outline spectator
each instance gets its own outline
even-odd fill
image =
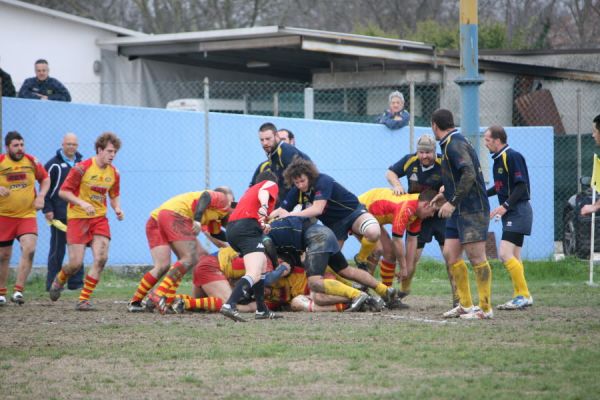
[[[284,142],[289,144],[293,146],[295,146],[296,142],[295,141],[295,136],[292,131],[284,128],[281,129],[277,131],[277,133],[281,142]]]
[[[19,92],[19,97],[22,98],[48,100],[64,101],[69,102],[72,100],[69,92],[65,86],[58,80],[49,76],[49,70],[48,63],[45,59],[40,59],[35,62],[35,72],[36,76],[25,80]]]
[[[66,246],[66,232],[55,226],[56,220],[66,225],[67,221],[67,202],[59,197],[58,193],[60,188],[72,167],[77,163],[82,162],[82,155],[77,151],[78,147],[78,137],[73,133],[68,133],[63,137],[62,148],[56,151],[56,155],[44,165],[50,177],[50,189],[47,194],[45,200],[45,205],[43,211],[47,220],[50,225],[51,233],[48,260],[48,268],[46,286],[47,291],[59,270],[61,269],[65,254]],[[83,281],[84,271],[82,267],[79,271],[68,280],[68,289],[73,290],[79,289],[83,287]]]
[[[600,146],[600,114],[594,118],[592,128],[592,134],[594,139],[597,146]],[[593,204],[584,205],[581,210],[581,215],[586,215],[594,213],[600,211],[600,198]]]
[[[2,86],[1,87],[2,92],[1,93],[2,97],[15,97],[16,95],[16,91],[12,81],[12,77],[1,68],[0,69],[0,78],[2,82]]]
[[[377,120],[377,123],[386,125],[389,129],[394,130],[400,129],[406,126],[409,122],[410,115],[404,108],[405,101],[402,93],[398,91],[394,91],[389,96],[389,109],[384,112]]]

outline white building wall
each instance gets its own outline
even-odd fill
[[[94,61],[100,60],[100,50],[96,44],[96,39],[115,37],[114,33],[107,31],[5,4],[0,3],[0,66],[11,75],[17,92],[25,79],[34,76],[34,62],[41,57],[49,61],[50,76],[60,80],[69,90],[74,102],[98,103],[100,99],[100,76],[93,71]]]

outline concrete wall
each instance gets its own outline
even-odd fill
[[[80,151],[86,156],[92,156],[94,139],[103,131],[114,131],[123,139],[123,146],[114,163],[122,174],[122,203],[126,216],[125,221],[119,222],[109,213],[113,236],[109,264],[134,264],[151,262],[143,229],[150,211],[173,195],[206,187],[204,113],[125,107],[84,105],[5,98],[3,102],[3,134],[10,130],[19,130],[26,139],[26,151],[45,161],[51,157],[59,146],[63,134],[68,131],[76,132],[80,138]],[[409,140],[408,128],[393,132],[381,125],[262,117],[214,113],[210,115],[209,136],[210,156],[209,171],[210,187],[225,184],[231,186],[238,198],[245,191],[255,168],[265,157],[258,143],[257,130],[262,123],[271,120],[278,126],[291,129],[297,135],[297,146],[311,156],[322,171],[331,175],[357,195],[375,187],[388,186],[384,176],[388,167],[408,152]],[[532,179],[532,201],[535,212],[533,236],[525,241],[524,259],[548,258],[553,252],[553,166],[553,135],[551,127],[508,128],[510,143],[524,154],[527,159]],[[34,264],[45,264],[48,249],[49,231],[40,214],[38,220],[40,231],[38,250]],[[357,252],[358,242],[350,237],[344,249],[345,255],[350,259]],[[425,248],[425,255],[440,258],[439,249],[432,245]],[[500,239],[500,225],[491,223],[490,227]],[[417,137],[431,130],[419,127],[415,129]],[[15,264],[17,257],[15,253],[11,265]]]

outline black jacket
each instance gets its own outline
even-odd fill
[[[50,178],[50,188],[45,198],[45,204],[42,212],[46,213],[52,211],[55,219],[66,220],[67,212],[67,202],[59,197],[59,191],[71,168],[64,160],[61,155],[59,149],[54,157],[47,162],[45,166]],[[78,163],[82,161],[82,155],[78,152],[75,153],[75,163]]]
[[[0,68],[0,77],[2,81],[2,96],[5,97],[15,97],[16,95],[16,91],[14,86],[10,75]]]

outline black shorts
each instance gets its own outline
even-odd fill
[[[524,235],[530,235],[532,226],[533,214],[531,206],[529,201],[523,201],[516,204],[502,216],[503,232],[509,232],[518,233]]]
[[[446,224],[445,239],[459,239],[461,244],[471,243],[475,242],[486,241],[489,224],[489,213],[488,209],[483,211],[470,213],[464,213],[459,215],[455,213],[451,217],[447,219]]]
[[[257,220],[253,219],[240,219],[227,224],[226,234],[228,242],[232,248],[242,256],[255,252],[264,252],[264,246],[262,240],[263,236],[263,232]]]
[[[325,253],[329,253],[333,254],[339,252],[339,245],[333,232],[328,227],[317,224],[313,224],[304,231],[304,240],[307,254]]]
[[[359,205],[351,214],[336,222],[328,226],[333,232],[338,240],[344,241],[348,238],[348,234],[351,230],[354,222],[358,217],[367,212],[366,208],[363,204],[359,204]]]
[[[426,243],[430,243],[434,237],[440,246],[443,246],[445,238],[445,232],[446,222],[444,219],[434,216],[435,217],[428,218],[422,221],[421,230],[418,235],[418,248],[423,248]]]

